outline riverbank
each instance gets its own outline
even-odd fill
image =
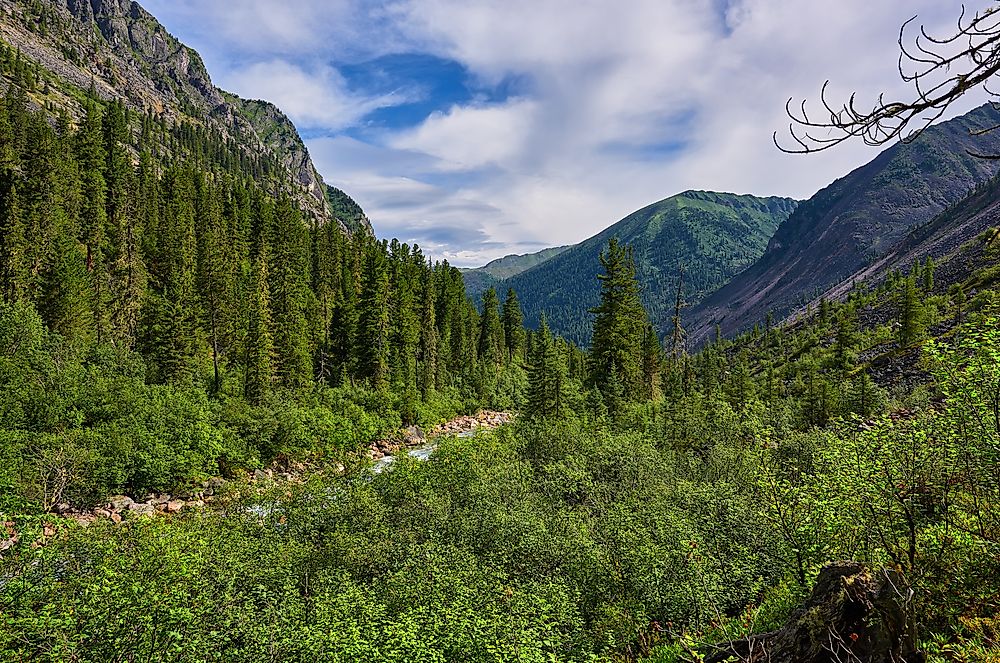
[[[482,411],[474,415],[463,415],[436,426],[427,433],[417,426],[403,429],[395,436],[374,441],[360,452],[356,452],[342,462],[338,461],[320,466],[303,461],[277,460],[265,469],[258,469],[242,478],[228,479],[214,476],[187,490],[141,496],[113,495],[104,503],[92,508],[82,509],[67,503],[58,504],[52,510],[52,514],[74,521],[81,526],[88,526],[98,520],[105,519],[118,523],[134,518],[173,515],[183,511],[204,508],[228,493],[231,484],[243,482],[251,486],[270,486],[277,482],[302,483],[310,476],[322,471],[344,472],[351,458],[365,458],[384,467],[395,455],[417,449],[426,449],[425,456],[430,456],[435,438],[473,434],[477,432],[496,429],[513,421],[516,415],[508,412]],[[0,555],[19,540],[19,534],[12,523],[0,517]],[[50,524],[44,528],[42,541],[55,534],[55,529]]]

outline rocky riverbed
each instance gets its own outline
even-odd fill
[[[53,513],[86,526],[100,519],[108,519],[116,523],[133,518],[176,514],[186,510],[203,508],[215,501],[226,488],[228,481],[216,476],[189,490],[168,494],[156,494],[134,497],[119,495],[110,497],[107,502],[94,508],[80,509],[68,503],[58,504],[52,509]],[[375,471],[379,472],[385,469],[398,454],[405,452],[420,458],[428,458],[435,447],[434,439],[449,436],[469,436],[481,431],[496,429],[513,421],[515,415],[505,412],[483,411],[473,415],[461,416],[437,426],[426,432],[418,427],[410,427],[402,430],[394,437],[375,441],[362,451],[362,455],[375,462]],[[306,463],[285,460],[273,463],[269,468],[256,470],[247,480],[252,485],[270,485],[276,482],[298,483],[319,469]],[[13,523],[0,513],[0,555],[17,543],[20,537]],[[56,534],[51,525],[46,525],[42,540]],[[338,463],[333,466],[335,472],[344,472],[345,466]]]

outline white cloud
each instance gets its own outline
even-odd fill
[[[321,66],[310,72],[297,65],[281,60],[273,60],[266,62],[259,62],[232,72],[226,78],[226,86],[236,93],[254,98],[264,98],[277,104],[300,128],[321,128],[334,131],[352,126],[373,110],[408,102],[415,97],[412,92],[402,91],[373,97],[361,95],[348,89],[346,82],[336,69],[328,66]]]
[[[453,107],[446,113],[433,113],[416,129],[393,136],[389,142],[395,148],[427,154],[440,160],[437,167],[442,170],[472,170],[491,165],[511,165],[510,161],[524,154],[526,147],[523,143],[533,126],[537,103],[524,99],[514,99],[502,105]]]
[[[436,113],[411,130],[365,136],[365,142],[341,136],[309,142],[322,172],[362,202],[381,234],[421,238],[439,255],[476,263],[542,242],[555,245],[584,239],[644,205],[689,188],[805,197],[873,157],[876,151],[856,143],[810,157],[784,155],[774,148],[770,134],[787,126],[783,103],[789,98],[815,100],[823,81],[830,77],[832,97],[843,100],[855,89],[862,99],[874,100],[879,92],[909,96],[896,71],[896,39],[900,24],[917,13],[936,34],[953,28],[960,6],[938,0],[807,2],[797,0],[394,0],[383,3],[360,0],[240,0],[225,3],[149,0],[184,24],[183,11],[202,17],[191,33],[219,57],[222,83],[234,82],[242,94],[273,99],[302,124],[335,130],[358,123],[369,110],[400,99],[360,97],[348,89],[334,69],[308,63],[350,61],[387,53],[424,52],[459,61],[483,84],[520,80],[519,96],[493,105],[478,101]],[[241,57],[276,54],[264,62],[244,67]],[[982,96],[964,102],[955,112],[971,108]]]

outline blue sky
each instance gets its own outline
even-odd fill
[[[895,41],[900,24],[915,13],[935,31],[948,31],[961,5],[940,0],[805,2],[798,0],[292,0],[140,0],[173,33],[202,54],[216,84],[241,95],[273,101],[295,120],[324,179],[350,193],[366,209],[379,235],[419,243],[428,254],[461,265],[480,265],[498,256],[580,241],[649,203],[692,188],[804,198],[874,156],[872,149],[853,144],[819,156],[795,157],[780,154],[771,143],[771,133],[787,125],[782,111],[788,97],[815,99],[822,82],[830,77],[834,96],[857,90],[869,100],[882,90],[905,94],[896,71]],[[954,112],[969,109],[978,100],[970,99]]]

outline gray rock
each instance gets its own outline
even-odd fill
[[[117,511],[119,512],[127,510],[134,502],[132,499],[126,496],[118,495],[120,496],[114,496],[109,499],[109,504],[112,511]]]
[[[153,505],[148,503],[140,503],[132,502],[128,507],[128,512],[131,516],[136,517],[151,516],[155,514],[157,508]]]

